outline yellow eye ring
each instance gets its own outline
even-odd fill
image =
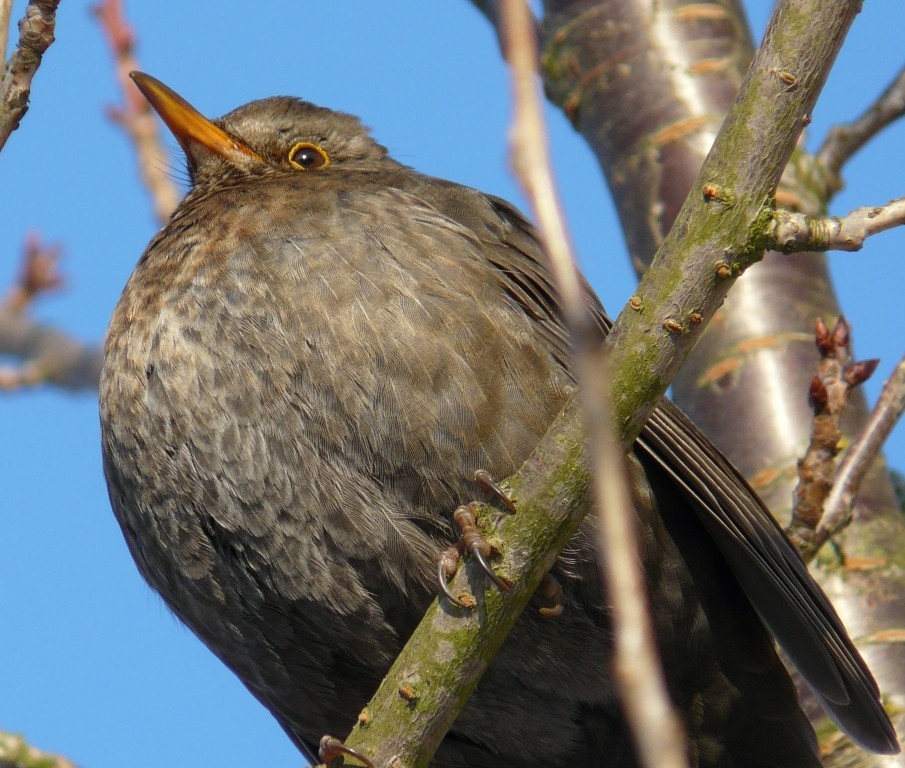
[[[289,153],[288,158],[290,164],[297,169],[305,171],[321,169],[330,164],[330,158],[326,151],[316,144],[309,142],[299,142],[293,146]]]

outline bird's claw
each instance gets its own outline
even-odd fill
[[[464,540],[460,538],[456,543],[442,552],[438,564],[438,581],[441,591],[451,603],[461,608],[473,608],[473,599],[457,597],[449,588],[448,580],[456,573],[465,548]]]
[[[348,747],[339,739],[330,735],[324,735],[321,739],[319,745],[318,755],[323,765],[328,766],[335,760],[344,755],[352,757],[360,762],[368,768],[375,768],[374,764],[368,759],[352,748]]]
[[[475,501],[469,504],[458,507],[453,514],[453,519],[461,534],[460,539],[452,546],[442,552],[438,564],[438,581],[441,591],[452,604],[462,608],[470,608],[474,606],[474,599],[453,595],[448,582],[457,571],[459,562],[466,551],[474,557],[480,567],[492,582],[505,592],[511,588],[511,584],[494,572],[487,560],[494,550],[492,546],[477,528],[475,515],[478,505]],[[474,481],[484,493],[491,496],[510,512],[516,512],[515,504],[493,479],[490,473],[482,468],[474,473]]]
[[[500,589],[507,592],[510,588],[510,584],[497,575],[490,566],[486,559],[493,551],[493,547],[480,532],[477,527],[475,513],[478,506],[477,502],[472,502],[467,505],[463,505],[457,508],[453,514],[453,519],[461,532],[465,551],[469,552],[476,560],[483,571]]]
[[[516,513],[516,505],[504,491],[499,486],[493,479],[490,473],[486,470],[482,469],[478,469],[474,475],[475,482],[485,494],[492,496],[504,506],[509,512]]]

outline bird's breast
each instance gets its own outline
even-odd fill
[[[174,552],[185,551],[183,572],[190,577],[215,566],[218,559],[240,556],[257,578],[298,596],[316,590],[310,574],[280,572],[288,548],[311,553],[305,567],[333,569],[335,557],[323,541],[365,541],[370,549],[395,552],[405,577],[386,574],[390,590],[404,590],[430,582],[436,550],[449,540],[449,510],[476,494],[471,477],[481,467],[502,478],[516,469],[542,435],[566,398],[569,382],[535,334],[530,321],[509,309],[473,241],[441,219],[401,222],[402,230],[352,207],[309,212],[290,228],[279,222],[258,229],[257,238],[245,232],[255,210],[250,204],[221,221],[194,228],[191,244],[180,238],[179,218],[155,240],[126,289],[111,324],[101,395],[104,445],[113,502],[123,526],[143,531],[145,559],[156,550],[162,562]],[[233,549],[250,534],[257,546]]]

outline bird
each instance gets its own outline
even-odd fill
[[[496,196],[418,172],[394,160],[356,117],[288,96],[255,100],[213,121],[149,74],[133,73],[132,79],[183,147],[190,184],[185,198],[140,257],[109,322],[100,390],[101,443],[110,503],[139,572],[178,617],[236,674],[303,752],[312,752],[323,734],[347,732],[432,600],[445,598],[437,584],[438,554],[458,537],[450,512],[475,494],[475,472],[503,479],[517,471],[576,390],[563,314],[536,229],[516,208]],[[687,755],[692,766],[820,766],[817,741],[774,643],[775,638],[838,725],[867,750],[891,755],[899,748],[874,680],[831,605],[761,501],[732,465],[675,405],[663,398],[628,455],[632,495],[654,628],[670,695],[686,731]],[[628,768],[639,764],[612,677],[612,622],[590,515],[550,572],[561,586],[561,614],[554,619],[529,606],[433,757],[436,768],[595,765]],[[602,341],[612,324],[590,286],[584,292]]]

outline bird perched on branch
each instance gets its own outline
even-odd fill
[[[499,479],[516,472],[573,392],[568,338],[536,232],[517,210],[502,200],[453,183],[424,176],[394,161],[355,118],[292,98],[260,99],[211,122],[161,82],[137,73],[133,79],[179,141],[187,157],[192,189],[140,259],[110,322],[101,387],[102,451],[111,503],[139,570],[175,613],[235,672],[301,748],[314,746],[323,733],[346,733],[436,593],[437,555],[456,538],[449,513],[474,495],[473,478],[481,468]],[[890,754],[898,747],[873,679],[833,609],[769,514],[738,473],[675,407],[664,399],[633,448],[633,492],[653,619],[670,693],[687,730],[689,758],[696,766],[819,766],[816,741],[770,638],[775,636],[841,727],[866,748]],[[526,610],[435,756],[434,766],[632,766],[637,763],[611,675],[611,626],[588,521],[552,572],[562,586],[562,614],[554,619]],[[611,323],[588,288],[601,335]]]

